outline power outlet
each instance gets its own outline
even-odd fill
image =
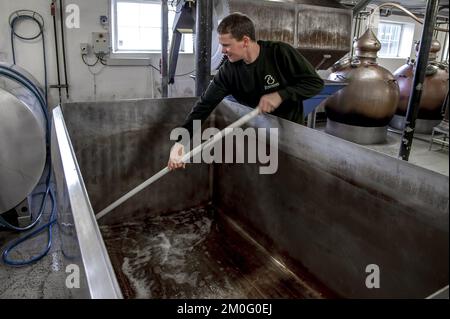
[[[80,46],[80,51],[82,55],[89,55],[90,53],[90,47],[88,43],[81,43]]]
[[[92,33],[93,43],[93,50],[95,54],[105,55],[109,54],[110,49],[109,42],[109,34],[106,32],[94,32]]]

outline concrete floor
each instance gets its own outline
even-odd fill
[[[449,176],[449,151],[448,147],[443,147],[435,143],[433,143],[431,150],[429,149],[431,137],[431,135],[420,134],[416,134],[414,138],[410,155],[409,162],[416,165],[436,172],[444,175]],[[369,148],[394,157],[397,157],[400,149],[400,143],[402,135],[397,131],[389,129],[386,144],[372,145],[364,146]]]
[[[52,245],[48,254],[40,260],[31,265],[18,267],[12,267],[4,263],[2,258],[0,261],[0,299],[46,299],[71,298],[72,294],[65,286],[65,282],[67,275],[64,267],[58,225],[54,224],[52,228]],[[48,235],[48,231],[45,230],[34,237],[13,249],[9,256],[10,259],[17,260],[28,260],[46,250]],[[20,233],[0,227],[0,249],[1,253],[13,242],[29,233],[30,231]],[[51,206],[50,201],[48,198],[47,205],[39,223],[32,229],[36,229],[41,225],[45,224],[50,220]],[[42,196],[36,196],[34,203],[34,207],[39,207]],[[36,192],[43,191],[45,185],[37,187]]]
[[[415,134],[409,159],[409,162],[413,164],[444,175],[449,176],[449,151],[448,147],[443,147],[435,143],[433,143],[431,150],[429,150],[431,135],[421,134]],[[400,150],[401,132],[392,129],[388,129],[386,143],[369,145],[362,145],[362,146],[393,157],[398,158],[399,150]],[[318,123],[315,128],[320,131],[325,131],[325,123]],[[436,134],[435,137],[439,137]]]

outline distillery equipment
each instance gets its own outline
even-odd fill
[[[143,99],[122,101],[67,103],[53,110],[52,153],[58,201],[58,219],[64,256],[63,266],[74,264],[80,265],[80,289],[70,290],[81,298],[172,298],[243,297],[328,298],[330,290],[342,298],[424,298],[448,284],[448,177],[319,131],[269,115],[262,115],[248,122],[244,127],[253,129],[278,128],[278,168],[273,175],[260,175],[258,163],[191,163],[183,170],[171,173],[122,204],[116,211],[97,220],[95,214],[166,165],[167,156],[160,156],[161,150],[169,151],[173,143],[168,137],[172,129],[182,120],[198,98]],[[224,99],[205,123],[205,127],[224,128],[253,109]],[[368,289],[364,283],[367,266],[375,263],[383,270],[381,289]],[[236,142],[236,152],[245,157],[246,141]],[[301,269],[308,269],[309,277],[305,276]],[[411,205],[411,193],[415,194]]]
[[[422,94],[419,106],[418,116],[416,121],[415,132],[425,134],[431,134],[433,127],[439,124],[442,119],[443,106],[448,90],[448,82],[449,78],[448,65],[437,61],[437,54],[441,48],[440,42],[434,39],[431,45],[428,65],[426,69],[426,76],[424,80]],[[415,61],[408,59],[406,64],[397,69],[394,74],[399,86],[400,92],[400,96],[395,115],[389,125],[397,130],[403,130],[412,85],[415,72]],[[417,57],[420,46],[418,42],[415,48]]]
[[[214,1],[212,47],[211,65],[213,70],[219,66],[223,57],[217,35],[217,26],[221,19],[233,12],[241,12],[249,16],[254,21],[257,40],[264,40],[281,41],[289,44],[298,49],[303,56],[316,68],[325,70],[349,51],[351,47],[351,25],[352,11],[342,5],[338,1],[326,0],[313,1],[309,0],[285,0],[281,1],[241,0]]]
[[[354,44],[355,52],[355,57],[343,59],[334,64],[332,68],[333,73],[329,75],[329,80],[349,83],[346,87],[336,93],[326,101],[325,108],[328,119],[326,129],[327,133],[361,144],[372,144],[385,142],[387,134],[387,127],[395,112],[399,98],[399,88],[396,80],[390,72],[377,63],[377,53],[381,48],[381,44],[370,27]]]
[[[20,206],[19,214],[28,212],[28,202],[27,198],[36,186],[42,176],[46,160],[46,142],[47,120],[41,104],[45,102],[44,93],[39,84],[28,72],[17,66],[0,63],[0,156],[0,214],[7,212]]]

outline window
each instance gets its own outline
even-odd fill
[[[111,0],[112,7],[113,53],[156,53],[161,51],[161,5],[159,0]],[[183,38],[181,42],[180,52],[189,53],[193,53],[193,39],[192,34],[183,34]],[[176,1],[168,1],[169,9],[169,15],[168,19],[169,25],[169,49],[172,36],[172,27],[176,12]]]
[[[381,43],[381,49],[379,52],[379,57],[390,58],[405,58],[410,56],[411,50],[413,44],[414,28],[414,24],[406,23],[398,23],[387,21],[380,21],[378,29],[378,37]]]

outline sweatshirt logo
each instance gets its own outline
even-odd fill
[[[272,88],[278,87],[280,84],[277,82],[276,81],[272,75],[267,75],[264,77],[266,85],[264,86],[265,90],[268,90]]]

